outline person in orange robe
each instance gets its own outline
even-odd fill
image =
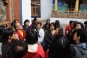
[[[15,38],[16,39],[21,40],[25,40],[26,36],[26,31],[24,30],[23,29],[22,25],[18,22],[16,23],[15,23],[14,27],[16,31],[15,32],[15,36],[14,34]]]

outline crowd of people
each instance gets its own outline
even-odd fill
[[[61,21],[57,20],[54,22],[50,23],[50,22],[49,18],[43,26],[42,24],[38,18],[36,17],[35,16],[34,20],[33,20],[31,25],[30,26],[30,22],[27,18],[24,22],[24,25],[22,25],[16,20],[13,21],[10,25],[11,25],[10,27],[4,26],[5,25],[0,26],[0,48],[1,46],[0,51],[1,51],[0,55],[0,58],[87,58],[87,21],[84,22],[84,24],[80,22],[76,21],[70,20],[69,24],[65,27],[65,33],[63,28],[60,24],[60,22]]]

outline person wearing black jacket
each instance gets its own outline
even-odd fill
[[[55,23],[51,23],[50,26],[50,30],[48,30],[45,34],[45,40],[46,46],[45,44],[46,50],[50,48],[49,47],[52,42],[53,38],[55,34]]]
[[[11,41],[13,40],[14,36],[13,35],[14,31],[12,29],[8,28],[9,29],[6,29],[2,32],[1,37],[2,45],[1,50],[2,54],[2,58],[6,58],[8,56],[6,56],[9,49],[10,49],[11,45]],[[11,55],[11,54],[10,53],[10,55]]]
[[[30,29],[36,29],[36,25],[38,21],[39,23],[39,19],[36,17],[35,16],[34,21],[33,19],[31,26],[30,24]]]
[[[30,22],[27,18],[24,22],[24,25],[22,26],[25,31],[29,30],[30,28],[29,24]]]
[[[70,58],[69,54],[70,52],[69,51],[70,47],[69,46],[69,42],[67,38],[68,37],[63,36],[65,35],[59,35],[61,34],[57,35],[59,34],[55,35],[53,40],[49,48],[48,57],[51,58]]]

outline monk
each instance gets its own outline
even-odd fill
[[[22,25],[18,22],[16,23],[15,23],[14,27],[16,31],[15,32],[15,36],[14,34],[15,38],[16,39],[21,40],[25,40],[26,36],[26,31],[24,30],[23,29]]]

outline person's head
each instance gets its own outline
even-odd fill
[[[81,29],[76,29],[78,30],[74,30],[73,33],[73,41],[76,43],[82,43],[86,42],[87,38],[87,34],[85,30]]]
[[[60,27],[60,23],[59,20],[56,20],[55,23],[55,27]]]
[[[18,22],[17,20],[13,20],[11,24],[11,26],[12,28],[14,24]]]
[[[39,20],[36,16],[33,21],[36,25],[37,23],[38,21],[39,23]]]
[[[6,42],[10,40],[10,41],[14,39],[14,33],[13,29],[9,28],[4,30],[3,31],[1,35],[1,40],[2,42]]]
[[[36,31],[32,30],[28,30],[26,34],[27,34],[26,37],[26,39],[27,43],[32,45],[38,42],[38,36]]]
[[[80,22],[77,22],[74,26],[75,31],[77,29],[84,29],[84,25]]]
[[[68,58],[69,56],[69,51],[68,53],[69,49],[69,43],[66,37],[62,35],[55,35],[53,39],[53,41],[50,46],[48,55],[49,57],[50,58],[64,58],[64,57]]]
[[[11,49],[12,51],[12,57],[15,58],[23,58],[23,57],[27,52],[28,48],[27,44],[23,41],[18,40],[14,40],[12,43]]]
[[[23,29],[22,25],[18,22],[16,24],[15,22],[14,28],[17,30],[22,30]]]
[[[69,22],[70,26],[71,24],[73,21],[74,20],[70,20]]]
[[[36,25],[37,29],[40,29],[42,25],[41,21],[40,23],[39,21]]]
[[[29,26],[30,21],[27,19],[24,21],[24,25],[26,26]]]
[[[1,35],[3,31],[4,29],[5,31],[5,26],[0,26],[0,43],[1,41]]]
[[[84,24],[85,30],[87,26],[87,21],[85,21]]]
[[[59,28],[56,28],[55,30],[55,34],[59,34]]]
[[[11,24],[11,27],[14,31],[15,29],[14,25],[18,22],[17,20],[13,20]]]
[[[63,28],[59,27],[58,29],[58,26],[55,30],[55,33],[58,34],[62,34],[63,36]]]
[[[50,19],[48,19],[47,18],[46,23],[50,23]]]
[[[50,26],[50,30],[54,30],[55,28],[55,23],[51,23]]]
[[[71,29],[74,29],[74,24],[75,26],[76,21],[71,21],[70,24]]]
[[[1,27],[0,25],[0,35],[1,37],[2,32],[5,28],[6,27],[2,25]]]
[[[45,28],[48,29],[50,28],[50,23],[46,23]]]

